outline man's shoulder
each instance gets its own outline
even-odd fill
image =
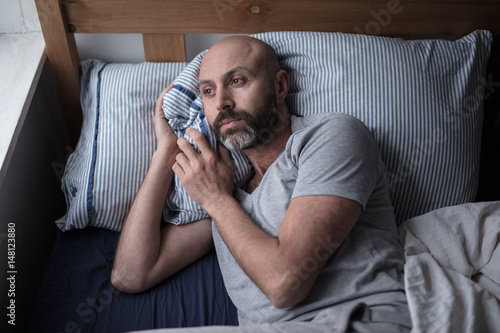
[[[304,152],[304,148],[311,152],[311,151],[331,154],[334,150],[338,152],[350,152],[357,151],[363,154],[378,152],[378,149],[372,133],[362,121],[355,117],[344,113],[326,113],[308,116],[292,118],[292,135],[289,140],[289,149],[296,154]]]
[[[302,116],[292,116],[291,125],[292,123],[292,132],[297,133],[301,131],[305,131],[312,130],[316,131],[322,129],[325,131],[337,130],[342,129],[352,131],[352,130],[361,131],[367,131],[366,126],[356,117],[344,113],[332,112],[330,113],[325,113]]]

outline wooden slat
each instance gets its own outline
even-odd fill
[[[145,60],[149,62],[186,62],[186,54],[185,39],[183,34],[143,34],[143,40],[145,56]]]
[[[462,0],[362,0],[355,1],[339,0],[318,0],[314,1],[294,0],[275,0],[271,1],[259,0],[216,0],[210,1],[188,0],[164,1],[106,0],[76,0],[65,5],[69,23],[73,25],[77,32],[93,33],[98,32],[163,33],[252,33],[268,31],[299,30],[335,31],[390,35],[398,34],[417,35],[463,35],[479,28],[491,30],[496,35],[500,35],[500,25],[497,20],[500,15],[500,2],[493,0],[468,1]]]
[[[80,92],[79,63],[77,48],[73,34],[68,33],[64,12],[62,12],[58,0],[35,0],[45,42],[48,56],[62,108],[72,144],[76,145],[79,135],[82,122],[82,116],[80,102]]]

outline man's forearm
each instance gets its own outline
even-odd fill
[[[119,283],[136,283],[144,280],[144,278],[153,268],[157,260],[161,245],[160,226],[161,216],[164,203],[172,180],[173,174],[171,168],[175,158],[166,153],[162,153],[157,150],[154,155],[148,172],[135,199],[125,223],[122,231],[117,249],[112,280]]]
[[[290,267],[299,266],[287,255],[285,246],[280,247],[279,239],[268,234],[258,227],[249,217],[236,200],[227,198],[211,204],[207,211],[214,221],[223,240],[240,266],[245,272],[264,293],[277,308],[288,307],[297,301],[291,298],[289,291],[294,281],[290,274],[294,274]]]

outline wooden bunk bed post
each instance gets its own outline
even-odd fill
[[[82,122],[82,115],[80,101],[79,57],[74,36],[68,29],[65,14],[58,0],[35,0],[45,42],[48,56],[51,66],[62,109],[72,145],[75,146],[78,140]]]

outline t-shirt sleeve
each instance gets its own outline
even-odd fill
[[[332,195],[347,198],[358,202],[365,208],[368,200],[383,173],[383,167],[378,148],[366,126],[356,118],[342,114],[333,114],[324,118],[318,123],[296,132],[292,140],[290,153],[298,171],[297,179],[292,198],[303,196],[318,195]]]

